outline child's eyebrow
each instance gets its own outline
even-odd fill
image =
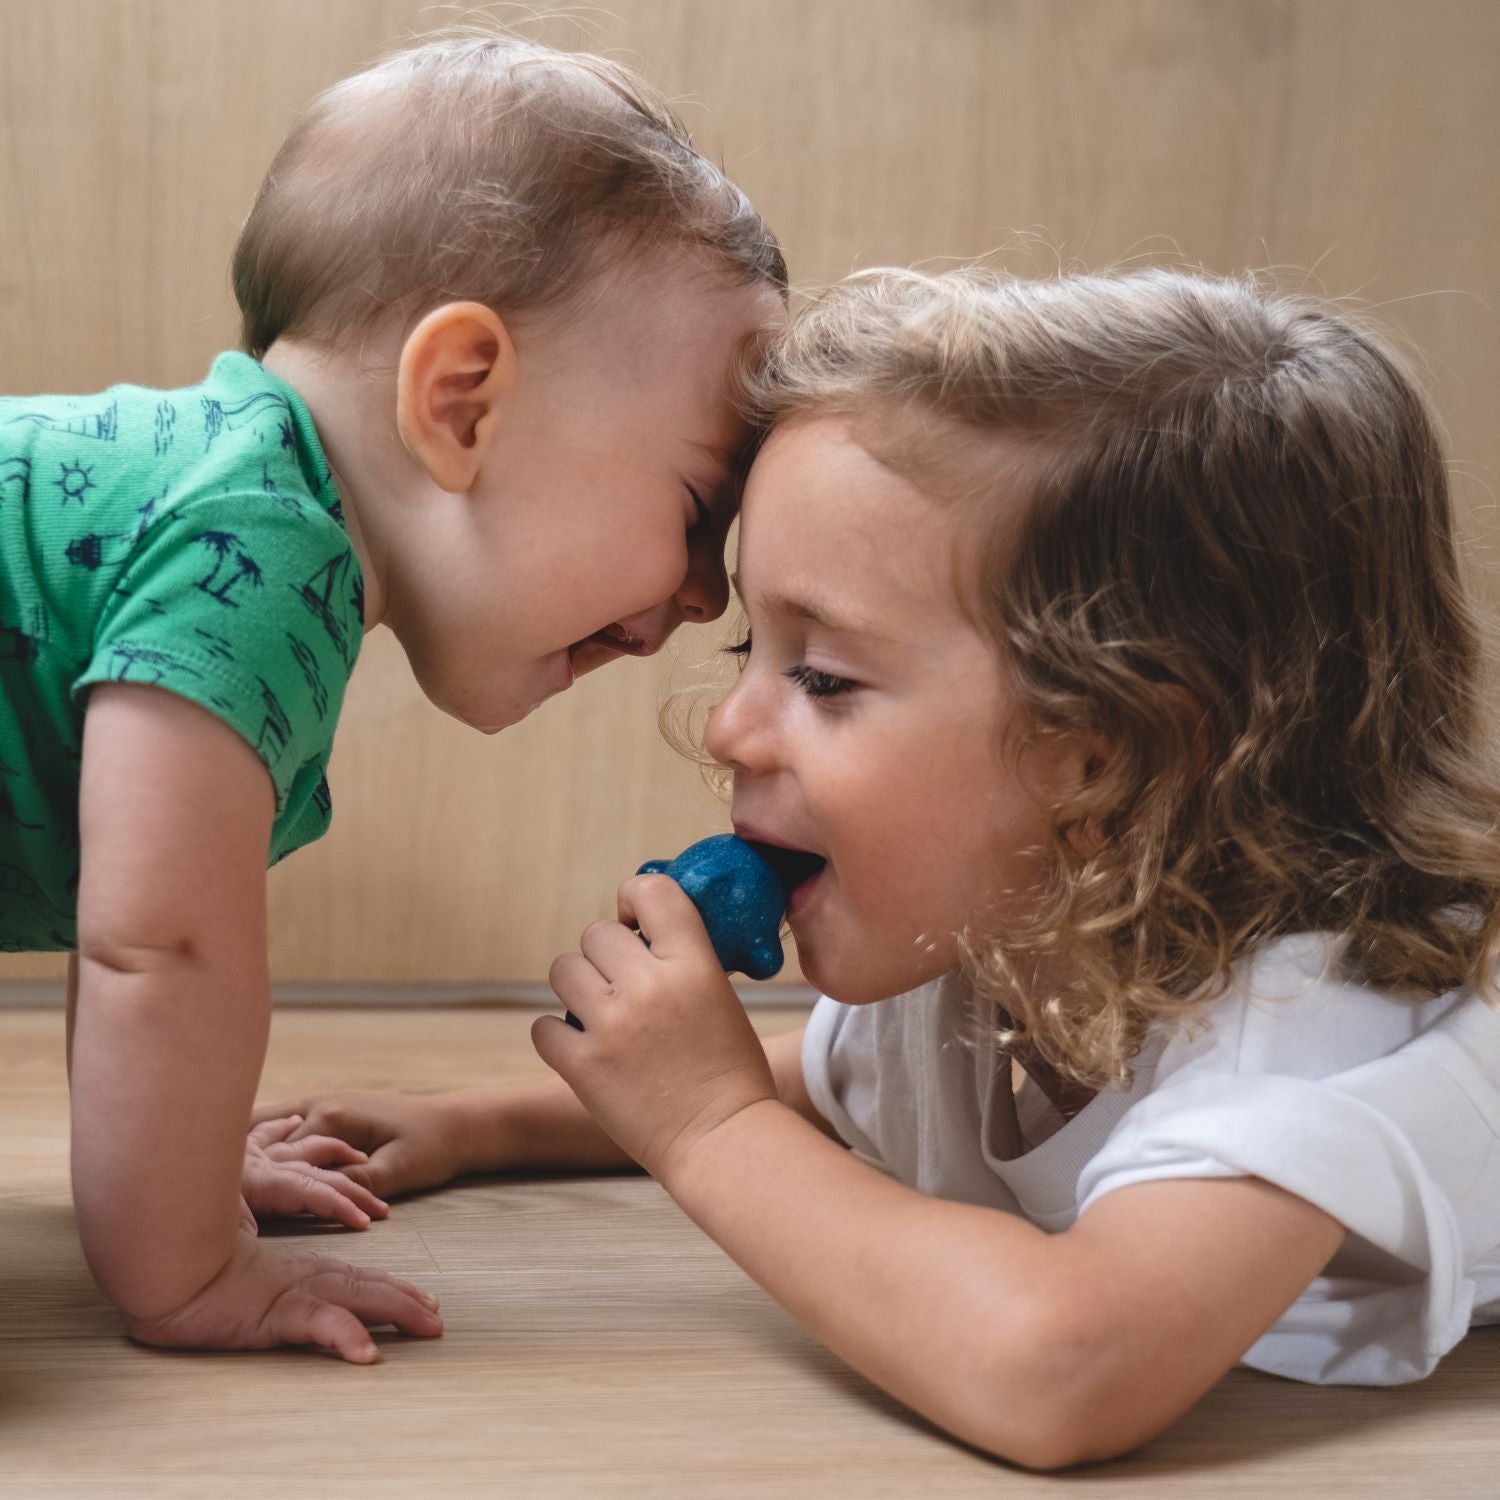
[[[845,611],[815,593],[800,597],[773,592],[757,594],[757,601],[767,613],[784,614],[815,623],[841,634],[864,637],[885,642],[894,642],[897,638],[871,621]],[[729,576],[737,596],[743,601],[746,597],[737,571]]]

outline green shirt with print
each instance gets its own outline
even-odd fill
[[[332,813],[325,772],[342,698],[363,637],[362,579],[326,459],[308,411],[292,389],[244,354],[225,353],[200,385],[168,392],[121,384],[97,395],[0,398],[0,950],[66,950],[76,946],[81,730],[89,686],[106,681],[149,683],[194,701],[232,726],[259,754],[276,788],[276,815],[269,852],[271,863],[325,833]]]

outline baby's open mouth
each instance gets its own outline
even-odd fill
[[[569,653],[575,653],[590,645],[598,645],[619,653],[641,656],[650,654],[650,649],[644,639],[635,635],[618,623],[612,623],[572,646]]]

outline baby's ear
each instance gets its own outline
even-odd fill
[[[440,488],[461,494],[474,486],[492,433],[498,425],[501,400],[513,385],[516,350],[503,321],[493,310],[477,302],[446,303],[425,315],[403,342],[397,377],[397,424],[402,443]]]

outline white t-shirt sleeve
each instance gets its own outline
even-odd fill
[[[1500,1236],[1500,1018],[1472,999],[1387,1056],[1317,1078],[1273,1072],[1220,1071],[1211,1054],[1177,1072],[1129,1110],[1078,1178],[1079,1213],[1109,1193],[1140,1182],[1179,1178],[1258,1176],[1314,1204],[1345,1224],[1352,1238],[1327,1269],[1245,1357],[1246,1364],[1304,1381],[1389,1385],[1422,1377],[1467,1333],[1476,1299],[1475,1265],[1491,1262]]]
[[[848,1146],[875,1160],[881,1160],[879,1145],[860,1125],[874,1114],[874,1096],[878,1078],[876,1039],[868,1018],[855,1008],[822,996],[816,1003],[805,1028],[802,1051],[803,1083],[816,1110]]]

